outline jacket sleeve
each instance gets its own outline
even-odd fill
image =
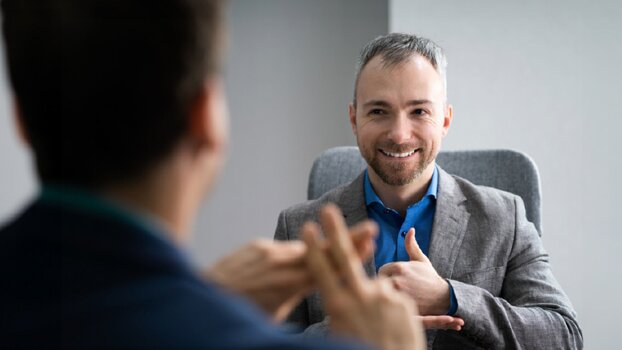
[[[465,325],[461,333],[475,343],[485,348],[514,349],[580,349],[584,346],[582,332],[578,325],[575,312],[569,300],[554,277],[549,263],[549,259],[536,229],[526,218],[524,205],[519,196],[514,199],[515,209],[515,233],[502,287],[499,296],[494,296],[485,289],[455,280],[449,279],[458,302],[458,307],[456,315],[464,319]]]
[[[286,322],[296,327],[303,329],[307,328],[310,324],[308,313],[307,301],[305,297],[297,306],[296,306],[287,318]],[[285,212],[281,212],[278,219],[277,226],[274,237],[275,240],[279,240],[284,241],[290,240],[292,236],[288,230],[287,221]]]

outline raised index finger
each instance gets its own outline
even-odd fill
[[[362,292],[364,282],[365,274],[364,270],[353,244],[347,228],[340,210],[334,205],[330,204],[321,209],[320,216],[320,220],[329,242],[329,250],[339,271],[346,282],[356,293]]]
[[[307,246],[307,264],[310,272],[324,298],[327,302],[341,292],[338,275],[334,271],[328,258],[321,247],[319,240],[319,227],[315,224],[311,222],[306,222],[301,229],[301,235]]]

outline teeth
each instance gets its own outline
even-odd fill
[[[402,158],[407,157],[415,153],[416,150],[413,150],[409,152],[403,153],[394,153],[381,150],[384,154],[393,157],[398,158]]]

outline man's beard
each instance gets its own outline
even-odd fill
[[[417,148],[417,153],[419,153],[419,158],[413,168],[412,162],[403,162],[390,164],[381,160],[376,151],[378,147],[369,150],[361,148],[359,143],[359,148],[363,157],[368,164],[381,179],[382,181],[391,186],[403,186],[411,183],[420,176],[435,159],[436,154],[435,150],[426,155],[423,148]],[[416,148],[408,145],[397,145],[393,143],[389,143],[379,147],[394,153],[402,153]]]

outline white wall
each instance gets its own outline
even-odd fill
[[[618,134],[622,128],[622,99],[618,96],[622,79],[622,3],[614,1],[594,1],[588,2],[557,0],[545,1],[471,1],[449,0],[433,2],[429,1],[392,0],[389,7],[390,31],[405,31],[429,37],[445,48],[449,60],[448,75],[449,99],[455,108],[454,123],[444,145],[446,149],[510,148],[527,152],[537,162],[542,176],[544,243],[550,255],[555,274],[576,307],[583,330],[587,349],[614,349],[620,344],[616,336],[622,293],[621,275],[617,267],[617,255],[622,249],[618,219],[622,189],[618,175],[622,169],[621,144]]]

